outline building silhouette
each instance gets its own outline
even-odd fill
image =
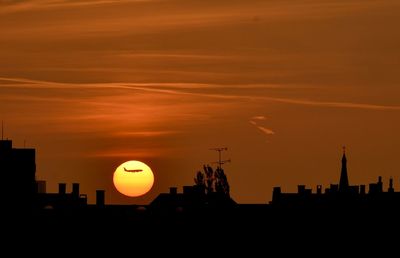
[[[271,202],[260,204],[238,204],[227,194],[213,191],[207,192],[203,185],[183,186],[183,192],[178,192],[178,187],[171,187],[169,193],[161,193],[148,205],[114,205],[106,204],[105,190],[96,190],[96,204],[88,204],[87,195],[80,193],[80,183],[73,183],[70,189],[66,183],[58,183],[58,192],[49,194],[46,190],[46,181],[36,179],[35,149],[21,148],[13,148],[11,140],[0,140],[0,172],[4,181],[0,189],[2,205],[7,211],[19,212],[23,209],[30,212],[23,214],[51,214],[55,215],[72,213],[78,216],[126,216],[159,216],[156,214],[180,214],[185,213],[194,215],[199,211],[214,213],[223,210],[236,216],[247,216],[260,219],[267,214],[271,214],[284,208],[297,208],[314,210],[315,208],[332,209],[341,208],[380,211],[400,208],[400,192],[395,192],[393,178],[389,179],[388,189],[384,190],[382,177],[368,185],[350,185],[348,177],[347,160],[345,151],[341,160],[341,168],[339,184],[332,184],[324,190],[322,185],[317,185],[315,191],[303,185],[298,185],[298,191],[294,193],[288,193],[282,192],[281,187],[274,187]]]
[[[218,192],[206,193],[204,188],[197,185],[192,186],[183,186],[183,193],[178,193],[178,187],[171,187],[169,193],[162,193],[155,198],[150,204],[150,207],[154,210],[162,210],[172,212],[176,211],[189,210],[193,210],[199,208],[217,208],[222,207],[227,208],[232,207],[238,204],[228,195]]]
[[[323,193],[322,185],[317,185],[315,193],[304,185],[298,185],[298,189],[297,193],[284,193],[281,191],[281,187],[274,187],[272,200],[270,204],[275,207],[297,207],[306,208],[329,207],[374,208],[400,208],[400,192],[395,192],[393,185],[393,179],[390,177],[388,190],[384,192],[382,178],[380,175],[377,182],[369,184],[368,193],[365,185],[350,185],[348,180],[347,159],[345,151],[344,151],[341,162],[342,163],[339,184],[331,184]]]
[[[349,183],[347,171],[347,160],[345,150],[345,148],[344,148],[342,160],[342,165],[340,177],[339,186],[339,191],[343,192],[347,192],[349,187]]]
[[[0,174],[2,177],[2,184],[0,188],[0,195],[1,201],[6,206],[16,206],[21,207],[26,206],[32,203],[36,189],[36,179],[35,181],[36,168],[35,157],[36,153],[35,149],[25,148],[13,148],[11,140],[6,140],[2,139],[0,142]]]
[[[209,255],[212,248],[227,252],[224,248],[236,252],[232,245],[243,246],[244,241],[250,242],[248,250],[252,250],[257,242],[264,252],[268,252],[271,248],[278,247],[277,252],[282,253],[282,244],[291,248],[296,246],[305,247],[315,252],[315,246],[325,245],[326,250],[340,250],[342,255],[349,246],[359,250],[355,243],[361,243],[361,247],[375,244],[376,240],[387,239],[398,240],[391,237],[396,228],[400,229],[400,192],[395,191],[391,177],[387,191],[380,176],[376,182],[367,185],[349,185],[346,153],[342,158],[342,167],[338,184],[332,184],[324,190],[319,184],[315,191],[300,184],[296,193],[283,193],[280,187],[274,187],[272,201],[259,204],[238,204],[228,195],[215,192],[207,193],[200,185],[184,186],[182,193],[175,187],[171,187],[169,193],[161,193],[148,205],[127,205],[107,204],[105,190],[96,190],[96,204],[88,204],[86,194],[81,194],[79,183],[68,184],[58,183],[58,192],[49,194],[46,190],[46,181],[35,180],[35,149],[17,149],[12,147],[11,141],[0,141],[0,168],[6,180],[20,180],[23,184],[16,185],[8,181],[3,182],[1,192],[3,223],[10,225],[10,231],[5,233],[6,239],[16,233],[15,243],[23,243],[22,237],[30,244],[37,242],[38,246],[51,246],[53,242],[60,245],[58,250],[64,250],[79,245],[89,248],[88,241],[94,241],[97,251],[103,252],[105,246],[119,247],[122,241],[126,241],[125,245],[132,252],[132,248],[141,247],[141,241],[157,246],[154,241],[164,244],[170,240],[175,256],[178,247],[189,240],[194,251],[205,247]],[[110,245],[110,240],[116,241],[115,245]],[[224,240],[229,244],[223,245]]]
[[[79,183],[72,183],[72,192],[67,192],[67,185],[64,183],[60,183],[58,193],[46,193],[46,181],[40,180],[36,181],[36,150],[32,148],[14,148],[11,140],[0,140],[0,141],[0,173],[2,176],[3,183],[0,189],[0,196],[2,205],[10,212],[23,210],[54,209],[68,209],[82,207],[87,205],[87,195],[79,193]]]

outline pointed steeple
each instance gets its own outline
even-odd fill
[[[346,153],[346,149],[347,148],[343,147],[343,150],[342,165],[340,178],[339,187],[339,191],[341,192],[345,192],[348,190],[349,186],[348,176],[347,171],[347,162]]]

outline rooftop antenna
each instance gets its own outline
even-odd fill
[[[222,170],[222,165],[228,162],[232,162],[231,161],[230,159],[226,160],[222,160],[221,157],[221,152],[223,151],[227,151],[227,147],[218,147],[216,148],[211,148],[210,150],[218,151],[219,155],[219,160],[217,162],[213,162],[213,163],[217,163],[220,170],[221,168]]]

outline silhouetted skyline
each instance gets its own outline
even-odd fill
[[[72,183],[71,192],[67,191],[67,183],[58,183],[58,193],[47,193],[46,181],[36,179],[36,149],[14,148],[11,140],[0,140],[0,169],[5,185],[1,189],[0,195],[3,206],[9,211],[30,210],[35,213],[52,212],[56,214],[68,212],[74,212],[79,216],[87,213],[87,208],[93,206],[88,203],[87,194],[80,193],[80,183]],[[277,186],[273,188],[272,200],[261,203],[255,203],[255,205],[271,206],[275,208],[300,208],[304,209],[317,208],[366,208],[377,210],[385,208],[400,209],[400,192],[395,191],[392,177],[390,178],[387,191],[384,191],[382,177],[379,175],[378,183],[369,183],[368,192],[365,185],[351,185],[348,180],[347,159],[344,146],[341,163],[340,182],[324,189],[321,183],[317,185],[314,192],[312,188],[306,188],[306,185],[298,185],[298,193],[285,193]],[[149,204],[141,207],[157,212],[174,214],[201,209],[222,209],[228,212],[234,212],[233,208],[243,205],[234,201],[230,196],[230,188],[227,175],[221,165],[221,155],[216,170],[208,165],[203,165],[203,170],[196,173],[192,185],[183,186],[183,192],[179,194],[178,187],[170,187],[169,193],[161,193]],[[96,192],[96,201],[94,206],[98,209],[113,209],[113,203],[106,202],[106,192],[99,188]],[[132,210],[131,206],[127,205],[117,214],[123,215],[122,210]],[[15,187],[8,182],[18,182]],[[142,212],[140,209],[132,212]],[[131,173],[128,169],[125,173]]]
[[[35,149],[23,149],[13,148],[11,140],[0,140],[0,173],[4,177],[0,195],[3,220],[9,224],[5,231],[6,244],[12,234],[18,233],[18,243],[40,243],[48,246],[53,238],[62,251],[68,242],[68,250],[86,249],[89,239],[93,243],[109,243],[112,239],[121,238],[140,246],[144,243],[155,245],[159,243],[174,243],[189,240],[192,244],[184,246],[195,250],[203,240],[212,243],[207,252],[220,249],[222,243],[239,242],[241,247],[248,245],[253,246],[255,240],[263,241],[269,252],[283,243],[288,246],[298,245],[311,251],[315,250],[316,243],[330,246],[333,242],[336,246],[338,238],[343,243],[351,243],[350,249],[344,244],[335,247],[335,251],[348,251],[354,248],[360,253],[359,243],[377,244],[387,239],[396,240],[392,233],[399,227],[400,203],[400,192],[396,192],[391,177],[388,190],[384,191],[382,178],[379,176],[378,182],[369,184],[368,193],[365,185],[353,185],[352,181],[347,181],[347,155],[343,153],[339,184],[331,184],[329,188],[323,189],[321,185],[317,185],[316,191],[303,185],[298,185],[298,193],[284,193],[280,187],[273,187],[273,198],[269,203],[247,204],[238,203],[229,196],[229,186],[226,175],[220,165],[215,170],[208,166],[204,166],[204,174],[199,171],[194,180],[195,185],[185,185],[182,192],[176,187],[171,187],[169,193],[160,193],[149,205],[118,205],[107,203],[106,191],[100,189],[96,190],[96,202],[92,204],[87,202],[87,195],[80,192],[80,183],[74,183],[71,188],[65,183],[58,183],[58,193],[47,193],[46,182],[35,180]],[[19,182],[18,188],[12,187],[12,180]],[[71,242],[72,237],[80,237],[76,244]],[[124,245],[117,250],[128,246],[132,251],[132,244]],[[174,254],[180,247],[173,245]],[[84,243],[84,248],[80,247],[79,243]],[[116,240],[121,245],[121,239]]]
[[[47,180],[47,191],[58,192],[58,182],[72,183],[80,182],[82,192],[89,193],[88,201],[94,203],[96,189],[105,189],[109,202],[121,204],[138,203],[147,204],[172,185],[185,185],[203,165],[217,160],[213,147],[229,147],[227,158],[233,161],[223,166],[228,174],[232,198],[241,203],[260,203],[272,198],[271,188],[282,183],[283,192],[296,192],[297,184],[310,185],[337,183],[341,146],[346,145],[351,155],[349,181],[367,185],[379,176],[395,178],[399,170],[400,128],[400,66],[400,35],[397,31],[400,23],[400,2],[393,0],[328,0],[266,1],[262,0],[230,1],[171,0],[117,1],[88,0],[52,1],[0,1],[0,118],[5,124],[4,138],[14,139],[15,146],[36,149],[37,178]],[[133,199],[124,196],[115,190],[111,178],[116,167],[127,160],[141,160],[151,167],[155,176],[154,188],[147,195]]]

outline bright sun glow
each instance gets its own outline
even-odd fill
[[[114,172],[113,181],[116,188],[119,192],[127,196],[134,197],[140,196],[145,194],[152,188],[154,181],[154,176],[151,168],[142,162],[138,161],[127,161],[119,166]]]

